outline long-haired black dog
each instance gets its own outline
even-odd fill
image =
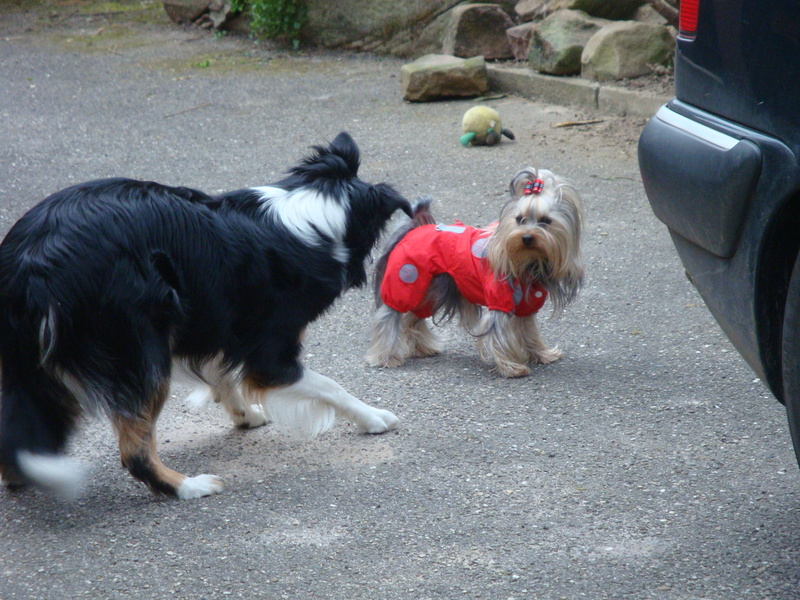
[[[300,422],[311,435],[328,428],[337,414],[355,422],[363,432],[380,433],[395,427],[397,419],[391,412],[370,407],[347,393],[337,383],[304,367],[299,360],[302,332],[346,290],[366,283],[364,263],[389,218],[398,208],[410,214],[410,204],[388,184],[370,185],[358,179],[359,148],[344,131],[327,147],[319,146],[282,180],[270,186],[245,189],[212,197],[199,191],[125,179],[110,179],[83,183],[51,195],[14,224],[0,246],[0,356],[2,360],[2,399],[0,403],[0,475],[9,487],[31,482],[67,495],[77,491],[77,469],[60,454],[81,413],[107,414],[116,432],[123,466],[155,492],[189,499],[221,492],[223,482],[213,474],[187,477],[164,466],[156,453],[155,422],[168,396],[174,361],[206,384],[211,398],[222,404],[238,426],[253,427],[272,420]]]

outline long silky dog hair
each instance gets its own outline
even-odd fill
[[[11,229],[0,246],[0,357],[2,361],[2,399],[0,403],[0,475],[9,487],[31,482],[67,495],[75,493],[78,478],[60,454],[79,417],[85,413],[106,414],[117,433],[123,466],[155,492],[189,499],[222,491],[222,482],[214,475],[187,477],[165,467],[156,454],[155,422],[169,392],[174,361],[205,384],[210,397],[224,406],[238,426],[251,427],[273,420],[300,418],[310,434],[328,428],[337,414],[353,420],[364,432],[377,433],[393,428],[398,419],[390,412],[368,406],[348,394],[334,382],[303,367],[299,359],[303,330],[349,288],[366,283],[365,261],[390,217],[398,208],[410,214],[410,204],[388,184],[367,185],[357,177],[360,149],[345,131],[326,147],[320,146],[275,184],[211,196],[197,190],[118,178],[83,183],[55,193],[30,210]]]
[[[442,351],[442,341],[427,323],[438,324],[458,316],[460,325],[475,337],[480,355],[504,377],[521,377],[531,374],[528,363],[547,364],[559,359],[562,351],[546,344],[539,331],[535,312],[521,311],[519,316],[513,311],[487,309],[472,303],[462,291],[464,273],[470,273],[469,262],[479,246],[481,273],[490,272],[495,283],[510,290],[509,284],[520,291],[519,301],[547,294],[556,317],[576,298],[583,283],[584,271],[580,242],[583,216],[582,201],[575,187],[564,178],[548,170],[526,167],[515,174],[509,185],[510,200],[503,207],[497,223],[483,229],[485,246],[458,245],[462,251],[445,258],[439,255],[443,248],[451,252],[451,245],[426,244],[425,238],[413,236],[415,231],[444,229],[446,237],[453,238],[447,227],[435,227],[436,221],[430,210],[431,197],[420,198],[415,204],[413,218],[402,220],[388,236],[383,252],[375,266],[375,293],[377,309],[373,321],[372,341],[366,359],[371,366],[398,367],[409,358],[436,355]],[[415,308],[393,302],[391,287],[384,289],[389,261],[395,252],[407,258],[409,253],[399,247],[406,236],[413,240],[414,257],[408,265],[416,275],[418,269],[434,271],[420,306],[430,306],[431,320],[415,315]],[[460,235],[468,229],[459,224]],[[419,260],[436,256],[434,260]]]

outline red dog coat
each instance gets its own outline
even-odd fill
[[[534,282],[526,292],[517,281],[498,280],[485,259],[486,247],[491,232],[458,223],[454,225],[425,225],[410,230],[391,252],[381,287],[381,298],[386,305],[400,313],[413,312],[419,319],[432,316],[432,306],[423,300],[432,279],[435,275],[446,273],[452,276],[461,294],[471,303],[523,317],[537,313],[546,301],[547,293],[540,284]]]

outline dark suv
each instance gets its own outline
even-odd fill
[[[682,0],[675,64],[675,97],[647,122],[639,141],[639,163],[645,189],[655,215],[666,224],[688,275],[730,340],[786,408],[796,456],[800,458],[800,201],[800,0]]]

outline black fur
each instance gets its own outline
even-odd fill
[[[359,149],[348,133],[342,133],[327,147],[320,146],[273,187],[290,191],[302,188],[324,195],[331,202],[346,207],[346,229],[340,241],[318,229],[313,243],[296,235],[274,212],[264,210],[264,199],[257,189],[244,189],[214,197],[196,190],[125,179],[109,179],[80,184],[56,193],[33,208],[14,225],[0,246],[0,356],[2,360],[2,399],[0,403],[0,469],[7,484],[22,483],[16,458],[19,449],[52,454],[61,451],[77,417],[86,409],[127,418],[143,414],[168,381],[174,356],[185,360],[196,368],[221,353],[225,368],[241,368],[242,377],[252,385],[265,387],[290,384],[300,378],[300,338],[304,328],[322,314],[346,289],[366,282],[364,262],[396,208],[411,214],[409,203],[387,184],[370,185],[358,179]],[[86,393],[80,400],[64,382],[65,374],[79,381]],[[343,265],[335,256],[336,245],[346,247],[347,261]]]

